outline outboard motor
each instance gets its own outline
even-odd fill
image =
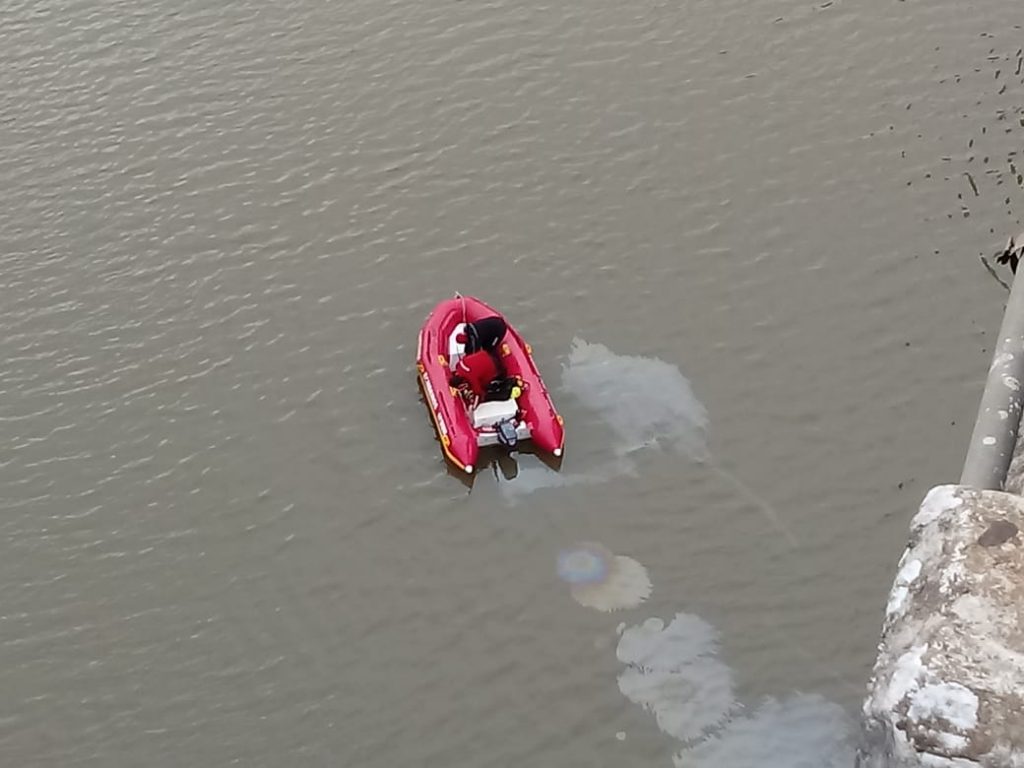
[[[518,436],[514,419],[507,419],[496,425],[497,437],[499,443],[509,449],[512,450],[516,448],[518,441]]]

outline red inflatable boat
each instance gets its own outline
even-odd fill
[[[468,474],[474,472],[480,447],[499,444],[514,449],[519,441],[528,440],[538,449],[560,457],[564,448],[563,419],[556,411],[532,358],[532,349],[506,320],[507,332],[499,348],[508,377],[517,379],[517,386],[507,400],[486,400],[472,408],[448,382],[456,363],[464,353],[464,345],[458,341],[466,323],[501,314],[480,300],[456,294],[454,298],[444,300],[431,312],[420,331],[417,353],[418,376],[444,452],[448,459]]]

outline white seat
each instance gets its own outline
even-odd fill
[[[466,325],[465,323],[460,323],[456,325],[449,338],[449,343],[448,347],[449,351],[449,369],[454,371],[458,360],[465,354],[465,345],[456,340],[458,335],[464,333]]]
[[[475,429],[486,426],[493,426],[507,419],[514,418],[518,412],[518,406],[514,398],[503,401],[488,401],[477,405],[473,412],[473,420]]]

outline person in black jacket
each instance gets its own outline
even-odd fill
[[[457,342],[465,344],[465,354],[469,355],[477,351],[483,350],[493,353],[497,351],[507,332],[506,322],[500,316],[492,316],[466,324],[464,332],[457,337]]]
[[[486,393],[482,396],[482,400],[495,399],[507,399],[505,392],[513,383],[508,378],[508,372],[501,355],[500,346],[507,332],[507,325],[500,316],[491,316],[466,324],[464,331],[456,337],[456,341],[464,345],[465,349],[463,360],[474,359],[478,368],[484,364],[479,353],[484,353],[491,358],[493,369],[488,371]],[[456,388],[468,382],[471,377],[460,375],[457,369],[448,384]]]

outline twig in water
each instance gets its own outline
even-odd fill
[[[996,281],[1009,292],[1010,290],[1010,286],[1000,278],[988,261],[984,256],[979,256],[980,260],[987,270]]]

